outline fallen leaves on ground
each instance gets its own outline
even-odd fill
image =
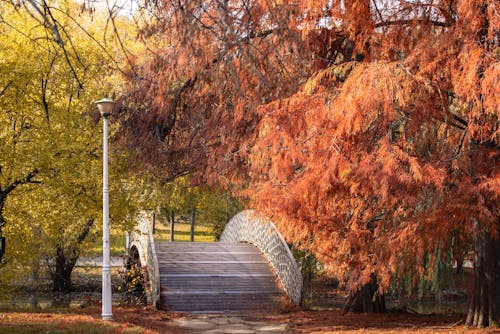
[[[343,315],[340,310],[317,311],[294,309],[286,312],[276,313],[269,313],[237,314],[245,321],[253,321],[288,324],[287,333],[308,334],[354,333],[395,333],[399,334],[412,333],[426,334],[435,333],[467,334],[500,333],[500,329],[468,329],[463,326],[464,316],[460,315],[417,315],[405,313],[370,314],[353,314]],[[165,333],[180,334],[189,333],[176,325],[175,319],[182,316],[189,318],[189,315],[157,310],[151,307],[131,306],[118,306],[113,308],[113,321],[107,322],[101,320],[101,309],[97,304],[86,308],[36,313],[18,312],[8,312],[0,313],[0,334],[7,333],[38,333],[43,332],[58,333],[126,333],[130,334],[139,333],[152,334]],[[234,313],[227,316],[235,316]]]
[[[500,333],[500,329],[492,329],[474,330],[465,328],[464,323],[465,317],[461,315],[419,315],[404,313],[368,314],[351,314],[343,315],[340,310],[317,311],[299,310],[296,310],[278,315],[272,315],[265,317],[271,321],[280,321],[288,323],[291,333],[325,334],[336,333],[396,333],[400,334],[407,333],[451,333],[455,334],[462,333],[472,334],[479,333]]]

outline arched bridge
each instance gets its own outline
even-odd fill
[[[288,299],[297,305],[301,302],[302,284],[302,276],[293,256],[284,240],[271,222],[262,220],[254,211],[248,210],[239,213],[228,222],[219,242],[155,242],[151,228],[152,224],[146,213],[140,217],[138,227],[129,237],[129,251],[138,261],[144,269],[148,302],[162,308],[177,311],[200,312],[211,312],[279,309]]]

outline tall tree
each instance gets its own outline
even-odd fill
[[[139,155],[152,169],[161,170],[165,178],[175,177],[176,172],[196,171],[200,180],[217,181],[220,174],[240,185],[255,206],[272,216],[290,241],[311,249],[351,290],[353,296],[365,311],[383,308],[382,300],[376,305],[362,302],[382,295],[399,275],[413,271],[415,279],[432,274],[433,263],[455,233],[473,233],[475,253],[475,284],[468,324],[480,327],[495,323],[499,317],[500,295],[497,288],[500,271],[498,245],[500,179],[499,76],[500,5],[497,1],[475,0],[400,1],[368,0],[336,1],[188,1],[146,1],[156,20],[144,30],[162,41],[138,79],[134,77],[130,96],[135,101],[122,110],[123,138],[129,145],[138,145],[144,149]]]
[[[63,52],[58,45],[54,45],[44,26],[38,25],[38,20],[21,8],[10,6],[0,6],[0,64],[2,93],[0,97],[0,135],[2,142],[0,149],[0,216],[4,234],[7,238],[7,265],[39,265],[41,256],[52,258],[50,267],[55,290],[64,291],[71,289],[71,273],[80,253],[88,243],[89,238],[96,234],[102,210],[100,196],[101,168],[101,140],[100,127],[93,119],[91,101],[104,94],[103,88],[111,79],[115,69],[108,65],[109,55],[103,51],[88,19],[77,22],[79,7],[71,2],[43,3],[54,11],[52,17],[65,32],[62,41],[70,48]],[[111,187],[112,202],[111,213],[114,222],[122,226],[132,224],[138,198],[134,194],[133,185],[126,183],[126,154],[114,150],[112,154],[111,176],[116,178]],[[112,37],[105,41],[110,49],[116,41]],[[105,19],[96,19],[95,25],[105,25]],[[80,34],[85,26],[89,29]]]

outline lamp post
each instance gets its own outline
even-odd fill
[[[102,320],[112,320],[112,301],[111,286],[110,263],[109,225],[109,200],[108,177],[108,117],[112,112],[114,101],[108,98],[104,98],[95,102],[103,118],[103,253],[102,276]]]

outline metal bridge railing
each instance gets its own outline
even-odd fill
[[[301,303],[303,283],[301,272],[288,246],[281,235],[276,229],[275,225],[271,222],[263,219],[259,214],[252,210],[247,210],[239,213],[230,220],[223,231],[220,242],[245,242],[250,243],[256,246],[260,249],[270,262],[279,278],[286,293],[297,306]]]

